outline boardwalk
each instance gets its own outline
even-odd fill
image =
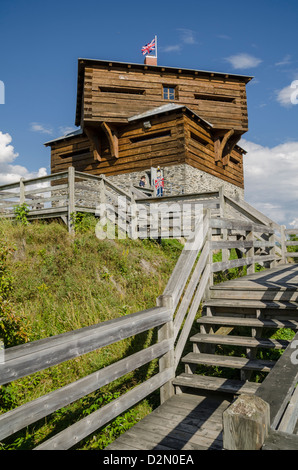
[[[218,450],[222,450],[222,413],[230,403],[230,398],[218,395],[210,396],[183,393],[172,397],[111,444],[105,450]]]
[[[250,353],[259,347],[276,349],[286,348],[287,342],[273,340],[261,337],[260,327],[282,328],[287,327],[298,330],[297,298],[298,294],[298,264],[288,264],[237,279],[225,282],[211,288],[211,297],[205,304],[205,313],[209,308],[209,314],[199,319],[199,324],[206,326],[209,322],[213,328],[216,323],[223,325],[219,330],[206,333],[200,333],[190,339],[195,343],[218,345],[249,346],[249,358],[222,356],[218,354],[206,354],[197,350],[182,359],[186,364],[186,373],[179,375],[173,382],[176,387],[176,394],[170,398],[145,418],[107,447],[106,450],[223,450],[223,424],[222,415],[237,393],[255,393],[260,385],[245,379],[244,374],[253,370],[261,370],[269,372],[273,366],[273,361],[261,361]],[[235,380],[197,375],[189,364],[210,364],[225,368],[238,368],[244,380]],[[233,334],[236,325],[258,327],[258,336],[241,336]],[[220,307],[221,312],[216,311]]]

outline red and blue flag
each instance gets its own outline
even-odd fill
[[[154,51],[156,47],[156,42],[155,37],[151,42],[142,47],[142,51],[143,55],[150,54],[150,52]]]

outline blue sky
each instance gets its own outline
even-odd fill
[[[249,120],[249,132],[243,136],[242,146],[248,151],[245,161],[246,200],[264,211],[280,223],[298,224],[297,200],[298,196],[298,129],[297,124],[298,106],[289,99],[296,90],[291,85],[298,77],[298,2],[269,0],[234,1],[164,0],[155,4],[136,1],[74,1],[0,0],[0,32],[1,56],[0,79],[5,84],[5,104],[0,104],[0,184],[50,171],[50,150],[42,144],[74,128],[77,78],[77,61],[78,57],[140,63],[144,61],[140,48],[157,34],[158,40],[158,65],[252,75],[256,78],[247,86]]]

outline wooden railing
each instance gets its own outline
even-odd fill
[[[296,429],[298,416],[298,390],[297,386],[298,380],[298,332],[257,390],[254,396],[240,395],[223,414],[223,425],[224,447],[227,450],[298,450],[298,435],[294,433]]]
[[[69,172],[62,172],[56,174],[27,180],[21,179],[19,183],[4,185],[0,187],[0,217],[15,217],[14,208],[25,203],[29,209],[29,217],[33,218],[43,212],[44,217],[52,215],[54,206],[56,208],[55,213],[67,215],[68,197],[61,198],[61,192],[68,195],[68,189],[69,185],[68,176]]]
[[[260,386],[256,394],[258,396],[268,403],[270,407],[270,426],[273,431],[285,432],[291,434],[293,433],[297,422],[298,414],[298,391],[296,388],[298,380],[298,362],[297,358],[298,354],[298,333],[297,333],[277,362],[274,367],[269,373]],[[296,441],[298,445],[298,435]]]
[[[288,247],[294,247],[298,246],[298,241],[296,240],[291,240],[289,237],[292,235],[298,236],[298,229],[285,229],[284,227],[284,243],[283,250],[285,259],[292,258],[298,258],[298,248],[297,251],[288,251]]]
[[[211,242],[211,250],[222,250],[222,261],[218,262],[212,264],[212,272],[225,271],[233,268],[247,266],[247,274],[254,273],[256,264],[269,264],[268,268],[275,266],[278,261],[276,253],[276,246],[275,233],[274,229],[260,224],[253,223],[230,219],[217,218],[210,221],[212,229],[217,229],[216,233],[221,236],[221,240]],[[236,259],[229,259],[232,249],[241,251],[241,257]]]

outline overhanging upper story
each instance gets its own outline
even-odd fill
[[[87,59],[78,59],[78,76],[76,118],[76,125],[82,127],[93,126],[100,122],[119,124],[126,124],[129,118],[170,102],[186,106],[206,120],[213,124],[213,129],[221,134],[228,130],[234,129],[234,133],[241,135],[248,130],[248,120],[246,90],[246,84],[253,78],[248,76],[160,66]]]
[[[241,188],[244,188],[243,169],[243,150],[237,145],[242,136],[248,129],[246,86],[252,77],[247,76],[160,66],[145,63],[137,64],[88,59],[79,59],[76,116],[76,125],[81,127],[78,131],[46,143],[51,149],[51,169],[53,174],[74,165],[77,170],[97,175],[102,174],[111,176],[137,172],[160,166],[166,168],[176,165],[185,164],[218,178],[218,185],[223,180]]]

